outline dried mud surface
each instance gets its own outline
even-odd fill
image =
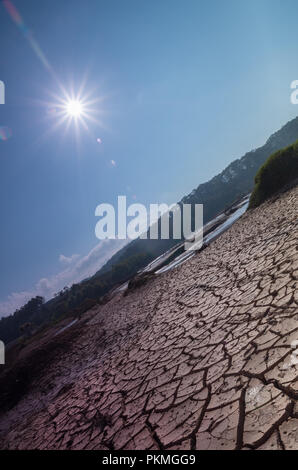
[[[298,297],[297,282],[298,276],[297,225],[298,187],[246,214],[209,247],[178,268],[156,278],[125,296],[121,292],[106,304],[87,314],[87,321],[76,326],[82,328],[66,351],[61,351],[45,368],[40,377],[32,382],[30,389],[14,407],[0,416],[0,447],[8,449],[291,449],[298,449],[298,383],[297,378],[298,364]]]

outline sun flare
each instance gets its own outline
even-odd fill
[[[83,112],[83,104],[81,101],[77,100],[69,100],[66,104],[65,106],[67,115],[74,118],[82,116]]]
[[[53,124],[49,130],[50,133],[62,125],[64,125],[64,133],[70,132],[74,132],[76,138],[79,138],[82,128],[92,136],[92,127],[97,126],[104,127],[101,117],[104,113],[102,106],[102,103],[106,96],[94,96],[94,91],[84,92],[85,84],[83,82],[77,91],[70,87],[68,92],[64,86],[60,85],[60,93],[58,94],[51,93],[51,101],[44,102],[47,108],[47,119],[51,120]]]

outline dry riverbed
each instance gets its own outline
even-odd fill
[[[297,235],[298,187],[246,214],[207,248],[177,268],[151,279],[148,283],[124,296],[121,291],[107,303],[88,313],[74,325],[54,338],[61,345],[55,350],[55,343],[51,343],[50,353],[42,369],[37,370],[11,408],[0,415],[0,447],[12,449],[258,449],[293,449],[298,447],[298,382],[297,378],[298,316],[298,264]],[[50,348],[47,343],[43,347],[46,351]]]

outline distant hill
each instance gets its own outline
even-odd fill
[[[200,203],[204,204],[204,223],[208,222],[227,207],[231,205],[234,201],[251,192],[254,186],[254,179],[256,174],[259,169],[271,154],[295,142],[298,138],[298,116],[285,125],[278,131],[271,135],[264,145],[247,153],[240,158],[235,160],[226,167],[222,172],[215,176],[208,182],[201,184],[190,193],[181,199],[180,203],[198,204]],[[137,239],[128,244],[113,256],[93,277],[100,276],[118,262],[137,253],[147,253],[152,260],[166,251],[180,241],[176,240],[143,240]],[[137,266],[138,269],[144,266]]]

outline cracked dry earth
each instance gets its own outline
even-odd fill
[[[210,246],[177,269],[160,276],[126,296],[119,293],[108,303],[87,314],[87,322],[81,325],[80,336],[74,338],[70,349],[52,362],[39,380],[14,408],[1,417],[1,448],[33,449],[293,449],[298,448],[297,366],[298,358],[295,347],[298,336],[298,281],[297,220],[298,187],[244,216]]]

